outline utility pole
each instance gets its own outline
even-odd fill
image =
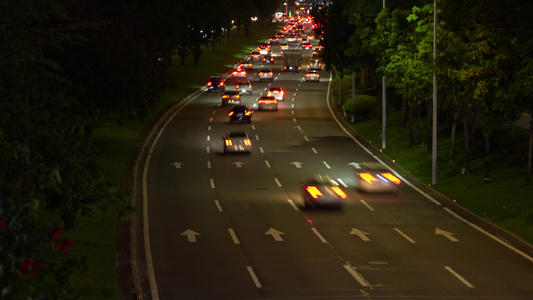
[[[382,85],[382,149],[386,149],[386,81],[385,70],[383,70]],[[386,0],[383,0],[383,9],[385,9],[386,5]]]
[[[437,182],[437,80],[436,76],[437,50],[437,0],[434,0],[434,25],[433,32],[434,36],[433,43],[433,62],[434,66],[433,75],[433,122],[432,152],[432,185],[435,185]]]

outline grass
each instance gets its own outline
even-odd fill
[[[205,48],[199,62],[199,66],[193,66],[192,57],[188,57],[184,66],[179,66],[179,57],[173,57],[173,64],[169,71],[173,79],[171,86],[163,95],[159,104],[150,116],[141,121],[124,121],[120,124],[112,119],[103,119],[101,126],[93,133],[93,141],[100,152],[98,163],[119,186],[124,177],[131,176],[126,166],[131,153],[137,151],[143,131],[150,126],[153,119],[157,118],[186,95],[204,84],[209,76],[223,73],[232,66],[262,41],[277,31],[279,27],[273,25],[266,28],[252,30],[250,37],[234,37],[226,45],[218,44],[215,53],[209,47]],[[76,242],[76,246],[71,252],[73,256],[87,257],[89,262],[89,269],[86,273],[78,274],[72,279],[78,291],[84,295],[84,299],[93,299],[104,300],[119,299],[115,268],[116,257],[117,211],[110,211],[106,214],[100,213],[90,219],[82,217],[79,221],[79,230],[72,234]]]
[[[457,129],[457,134],[455,167],[451,166],[449,158],[451,143],[451,125],[441,121],[438,125],[437,140],[437,184],[431,187],[478,216],[519,237],[530,244],[533,244],[533,185],[525,185],[525,158],[528,134],[525,128],[514,128],[515,138],[511,140],[510,127],[500,128],[491,141],[492,148],[489,163],[489,174],[492,181],[488,183],[484,181],[484,141],[479,138],[472,139],[470,147],[470,172],[462,173],[464,139],[460,138],[462,129]],[[416,146],[410,146],[409,130],[400,128],[400,112],[393,99],[388,99],[387,110],[386,147],[382,152],[420,182],[430,186],[432,182],[432,154],[428,149],[427,144]],[[377,122],[378,116],[376,112],[366,120],[350,123],[350,116],[345,120],[377,149],[382,147],[382,125]],[[426,122],[423,118],[420,131],[421,141],[426,142]],[[332,87],[332,94],[335,100],[337,87]],[[342,82],[351,82],[351,77],[344,77]]]

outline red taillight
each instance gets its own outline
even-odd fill
[[[265,73],[261,72],[260,71],[259,76],[261,76]]]
[[[269,75],[272,76],[273,74],[273,72],[269,72]]]
[[[250,116],[252,113],[252,111],[246,111],[245,115],[248,116]]]
[[[223,86],[225,85],[225,82],[222,82],[218,85]]]
[[[234,95],[234,98],[238,98],[239,100],[240,96],[241,95]]]
[[[233,143],[232,142],[230,139],[226,139],[225,141],[225,145],[228,146],[232,146]]]
[[[396,184],[397,185],[399,185],[401,182],[401,180],[392,174],[390,173],[382,173],[381,175],[390,181]]]
[[[283,96],[284,95],[284,91],[280,91],[280,96]]]
[[[378,181],[374,176],[369,173],[360,173],[359,175],[361,178],[362,179],[371,184]]]
[[[318,189],[316,186],[307,186],[306,189],[309,194],[315,199],[322,195],[322,194]]]
[[[210,86],[212,86],[212,82],[208,82],[207,84],[208,88]]]
[[[246,139],[242,142],[244,142],[245,146],[251,146],[251,141],[248,139]]]
[[[223,95],[222,98],[224,99],[229,98],[229,95]]]
[[[331,188],[337,195],[343,199],[346,199],[347,197],[346,193],[339,187],[337,186],[333,186],[335,187],[331,187]]]
[[[231,116],[235,113],[232,111],[227,115]]]

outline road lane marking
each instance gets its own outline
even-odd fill
[[[470,288],[474,288],[474,286],[465,279],[455,271],[451,268],[449,266],[445,266],[446,271],[447,270],[464,284],[468,287]]]
[[[311,148],[314,153],[317,154],[318,154],[317,150],[313,147]]]
[[[443,230],[439,228],[436,228],[435,233],[437,235],[441,235],[445,237],[451,241],[454,242],[458,242],[459,240],[453,236],[454,234],[454,233]]]
[[[223,210],[222,206],[221,206],[219,201],[218,200],[214,200],[216,206],[219,212],[223,212]]]
[[[212,122],[213,120],[213,118],[211,116],[209,119],[209,122]]]
[[[251,266],[247,266],[247,269],[256,287],[257,288],[261,288],[262,286],[253,270]]]
[[[258,140],[259,140],[259,136],[257,135],[255,135],[255,139]]]
[[[206,153],[209,154],[210,152],[210,148],[208,145],[206,148]]]
[[[293,118],[293,122],[297,122],[297,119],[295,118]]]
[[[229,233],[235,245],[236,244],[240,244],[240,242],[237,237],[233,229],[232,228],[228,228]]]
[[[210,184],[212,189],[215,189],[215,185],[214,180],[213,178],[210,178]]]
[[[207,161],[207,168],[210,169],[211,169],[211,161]]]
[[[343,179],[338,178],[337,179],[342,186],[346,188],[350,187],[342,180]]]
[[[254,130],[256,129],[254,125],[252,124],[251,126],[253,131]]]
[[[277,178],[274,178],[274,180],[278,186],[278,187],[282,187],[281,183],[280,182]]]
[[[323,243],[328,243],[326,239],[320,234],[316,228],[311,228],[311,229],[315,234],[321,241]]]
[[[264,153],[264,151],[262,147],[259,147],[261,153]]]
[[[468,221],[455,213],[448,208],[444,208],[448,213],[465,223],[494,240],[504,246],[523,257],[531,262],[533,262],[533,258],[527,254],[516,248],[499,238],[493,235],[476,225]]]
[[[399,229],[398,228],[394,228],[395,231],[397,232],[403,237],[410,242],[414,244],[415,243],[416,243],[413,239],[408,236]]]
[[[325,161],[323,161],[323,163],[326,167],[327,169],[331,169],[331,168],[327,162]]]
[[[210,141],[210,135],[207,135],[207,141]]]
[[[361,275],[356,272],[351,266],[346,264],[347,265],[343,265],[343,266],[345,269],[361,286],[365,287],[369,286],[368,285]]]
[[[265,165],[266,163],[267,168],[271,168],[271,166],[268,160],[265,160]]]
[[[366,200],[361,199],[360,202],[364,205],[371,211],[375,211],[376,210],[365,201]]]
[[[186,236],[189,243],[196,242],[197,242],[196,236],[200,234],[190,229],[188,229],[179,235]]]
[[[208,126],[208,131],[212,130],[211,129],[211,125]]]
[[[304,136],[305,141],[309,142],[309,140],[307,136]]]
[[[294,203],[295,202],[291,200],[293,199],[287,199],[287,200],[289,203],[294,209],[295,210],[299,210],[298,206]]]

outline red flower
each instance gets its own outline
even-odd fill
[[[21,264],[21,268],[23,272],[24,273],[30,275],[35,275],[37,270],[40,268],[40,262],[37,260],[27,259],[22,263]]]
[[[53,244],[57,242],[61,239],[60,235],[64,233],[63,229],[61,227],[57,227],[49,234],[50,240],[50,244]]]

